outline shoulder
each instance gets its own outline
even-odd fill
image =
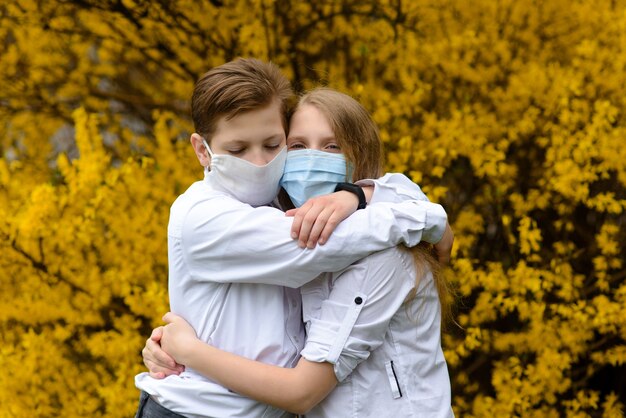
[[[226,194],[214,190],[208,187],[202,180],[194,183],[182,194],[175,200],[170,209],[169,226],[170,235],[179,235],[183,228],[190,225],[194,228],[200,224],[205,224],[209,221],[224,214],[229,214],[233,215],[244,209],[251,207],[238,201]]]
[[[350,277],[353,283],[360,282],[361,286],[378,288],[391,282],[397,285],[414,287],[416,272],[415,264],[412,256],[409,250],[401,246],[391,248],[373,253],[354,263],[342,271],[333,275],[335,280],[344,277]]]
[[[375,271],[381,269],[392,270],[397,273],[414,275],[415,271],[415,264],[410,250],[402,246],[397,246],[373,253],[356,263],[364,263],[369,269]]]
[[[220,212],[229,210],[240,207],[249,207],[251,206],[238,201],[231,196],[225,193],[217,191],[211,188],[204,181],[199,181],[194,183],[182,194],[174,201],[171,208],[171,212],[185,214],[190,211],[195,209],[208,210],[208,212]]]

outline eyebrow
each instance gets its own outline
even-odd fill
[[[271,135],[262,140],[264,141],[263,142],[270,140],[277,139],[282,139],[281,136],[285,134],[279,133],[281,134],[277,133],[278,134]]]
[[[298,135],[300,136],[288,136],[288,139],[293,140],[307,140],[308,138],[304,136]],[[336,141],[336,137],[334,136],[327,136],[329,137],[325,137],[321,138],[321,141]]]
[[[230,144],[237,145],[242,144],[246,144],[251,140],[241,139],[232,139],[234,140],[227,141],[226,144]],[[276,139],[280,139],[281,135],[281,134],[276,133],[278,134],[271,135],[263,139],[262,142],[264,142]]]

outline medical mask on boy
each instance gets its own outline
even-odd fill
[[[205,178],[216,189],[228,193],[241,202],[256,206],[267,204],[274,200],[280,188],[279,184],[284,168],[287,152],[285,146],[267,165],[259,166],[237,157],[225,154],[214,154],[210,149],[207,143],[203,138],[204,144],[211,158],[210,169],[205,167]]]
[[[295,206],[300,207],[310,198],[334,192],[335,188],[338,183],[349,181],[352,175],[351,170],[347,174],[345,157],[341,154],[332,153],[309,149],[288,151],[283,175],[280,184],[286,191]]]

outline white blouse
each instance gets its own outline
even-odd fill
[[[416,296],[408,303],[403,302],[415,285],[416,270],[411,252],[403,248],[392,248],[371,255],[337,273],[326,273],[301,288],[304,318],[307,332],[307,342],[301,356],[310,361],[332,363],[337,378],[340,382],[327,398],[306,414],[307,418],[380,417],[453,417],[449,375],[440,342],[441,310],[436,286],[429,270],[419,279]]]

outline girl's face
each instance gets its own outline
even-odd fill
[[[291,117],[289,133],[287,140],[288,151],[303,149],[312,149],[327,152],[340,154],[341,150],[336,139],[333,131],[327,119],[315,106],[308,104],[302,104],[298,109]]]

